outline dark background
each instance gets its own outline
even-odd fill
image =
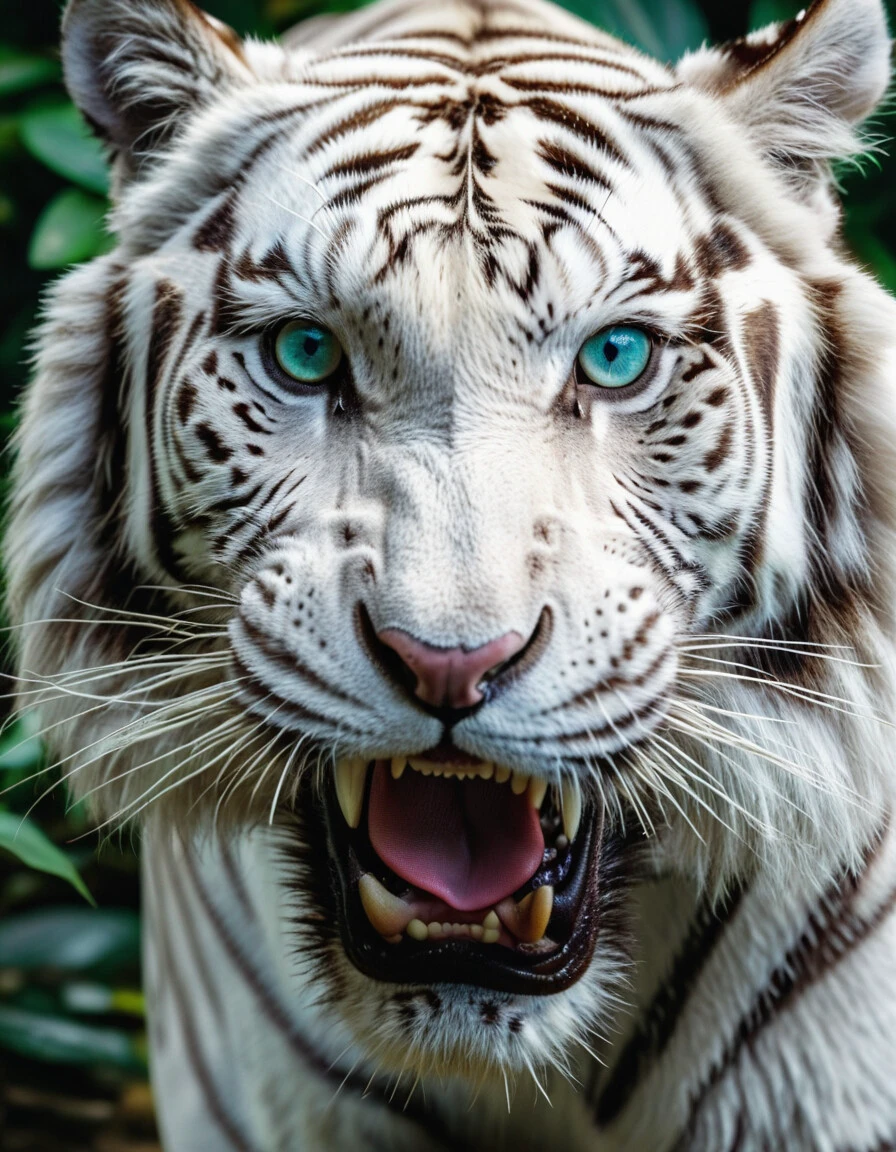
[[[136,862],[127,834],[98,845],[83,810],[68,807],[60,789],[43,796],[48,781],[27,779],[45,766],[35,720],[8,723],[0,739],[0,1151],[5,1152],[138,1152],[156,1149],[146,1076],[143,1007],[139,981],[139,907]],[[45,284],[67,266],[91,258],[112,243],[103,228],[107,183],[103,156],[83,130],[62,89],[55,48],[61,4],[53,0],[0,0],[0,438],[5,442],[14,429],[16,404],[28,374],[27,341]],[[732,38],[770,21],[792,17],[801,4],[793,0],[568,0],[565,6],[663,59],[672,60],[704,41]],[[896,207],[892,191],[896,167],[885,151],[892,120],[879,120],[880,150],[840,174],[847,212],[847,241],[859,259],[896,292]],[[272,35],[307,15],[360,6],[352,0],[208,0],[207,9],[243,33]],[[5,495],[8,452],[0,463],[0,485]]]

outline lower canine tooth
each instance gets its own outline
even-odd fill
[[[563,783],[561,791],[561,804],[564,832],[570,842],[574,841],[580,826],[582,811],[582,803],[580,790],[574,782],[567,781]]]
[[[359,891],[362,905],[370,923],[379,934],[387,938],[393,937],[402,933],[408,925],[411,911],[404,902],[387,891],[383,885],[370,873],[362,876],[359,882]]]
[[[536,943],[544,937],[552,913],[554,894],[554,889],[550,886],[544,886],[532,891],[517,905],[518,913],[518,925],[517,934],[525,943]]]
[[[491,930],[498,930],[500,927],[500,921],[495,911],[491,910],[483,921],[483,927],[486,931]]]
[[[500,934],[498,929],[486,929],[483,933],[482,942],[486,944],[490,944],[497,943]]]
[[[360,823],[363,806],[365,785],[367,774],[367,762],[359,758],[337,762],[335,773],[335,783],[337,798],[344,817],[351,828],[357,828]]]

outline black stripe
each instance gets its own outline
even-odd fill
[[[594,1114],[599,1125],[609,1125],[619,1116],[641,1084],[662,1056],[673,1034],[702,973],[719,943],[725,929],[735,914],[744,894],[741,888],[730,896],[726,905],[719,907],[709,896],[705,897],[696,913],[686,938],[673,962],[669,975],[663,981],[653,1000],[646,1009],[634,1034],[625,1047],[597,1101]]]
[[[336,1064],[328,1060],[295,1026],[282,1007],[260,979],[253,964],[231,932],[205,887],[189,847],[185,846],[183,858],[193,886],[206,914],[226,953],[254,995],[263,1014],[277,1030],[296,1056],[321,1078],[369,1100],[371,1095],[369,1078],[356,1074],[352,1068],[346,1073]],[[431,1112],[407,1107],[386,1097],[375,1097],[375,1103],[386,1107],[395,1117],[424,1128],[428,1137],[448,1149],[444,1126],[438,1116]]]
[[[855,914],[854,907],[864,877],[869,870],[880,847],[879,841],[867,854],[865,866],[859,875],[848,875],[838,884],[832,885],[809,915],[799,941],[788,952],[735,1030],[733,1039],[715,1063],[706,1079],[693,1095],[684,1137],[680,1145],[681,1152],[691,1149],[701,1110],[712,1092],[738,1064],[743,1053],[754,1045],[760,1035],[796,1002],[811,987],[827,977],[857,948],[864,944],[896,909],[896,889],[884,899],[870,918],[862,919]]]
[[[190,1007],[190,1002],[161,921],[157,918],[156,922],[157,930],[155,938],[164,953],[165,962],[163,966],[165,986],[172,994],[177,1010],[177,1021],[186,1044],[191,1071],[201,1090],[208,1115],[217,1127],[220,1133],[237,1152],[263,1152],[253,1145],[241,1130],[218,1094],[212,1073],[206,1062]],[[172,888],[182,883],[182,877],[172,877]]]

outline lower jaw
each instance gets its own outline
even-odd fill
[[[334,876],[336,918],[346,955],[363,974],[381,981],[406,985],[462,984],[511,994],[544,996],[563,992],[572,986],[589,967],[597,944],[607,868],[605,862],[614,854],[603,813],[593,810],[584,814],[568,870],[554,890],[554,900],[545,940],[536,945],[481,943],[470,938],[417,941],[405,935],[397,942],[388,942],[374,930],[363,909],[359,884],[370,860],[366,835],[348,828],[337,802],[333,781],[328,782],[324,796],[314,801],[326,825],[329,854]]]

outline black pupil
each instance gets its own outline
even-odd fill
[[[321,344],[321,338],[309,335],[304,339],[303,349],[306,356],[312,359],[317,353]]]
[[[608,341],[604,347],[605,358],[610,365],[617,359],[620,353],[618,347],[612,342]]]

